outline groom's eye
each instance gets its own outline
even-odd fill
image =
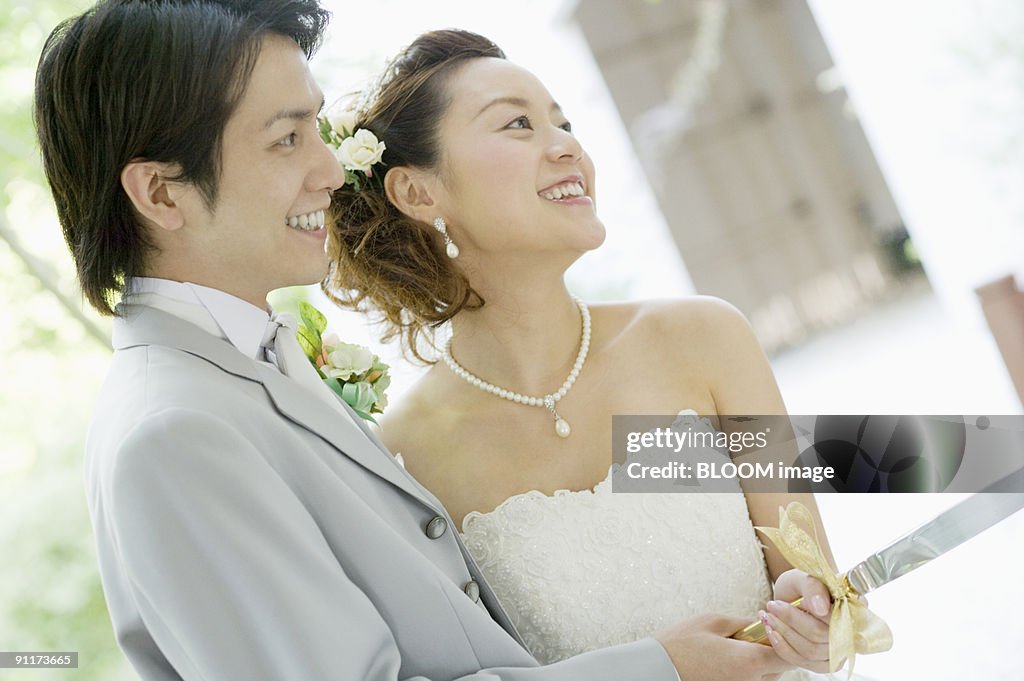
[[[287,147],[291,147],[295,146],[297,139],[297,132],[293,132],[281,139],[277,142],[277,146]]]

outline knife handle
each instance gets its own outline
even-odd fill
[[[734,633],[731,638],[745,641],[770,645],[766,631],[762,622],[759,620],[748,625],[742,629]],[[789,604],[798,607],[802,601],[802,598],[798,598]]]

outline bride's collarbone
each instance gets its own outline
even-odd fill
[[[400,434],[391,444],[401,446],[408,469],[443,502],[458,523],[468,511],[489,512],[508,497],[534,490],[550,495],[561,488],[576,491],[590,489],[605,478],[612,461],[612,414],[674,414],[689,407],[702,414],[714,412],[711,400],[693,375],[681,382],[668,371],[637,373],[636,365],[629,371],[619,364],[600,362],[586,365],[587,373],[557,407],[558,413],[570,423],[571,433],[566,439],[556,435],[553,415],[543,408],[509,402],[461,383],[440,371],[419,386],[417,398],[400,411]]]
[[[527,481],[539,489],[550,484],[563,488],[562,479],[568,476],[578,477],[582,472],[606,469],[611,462],[611,431],[600,428],[585,428],[583,421],[576,421],[571,434],[564,439],[555,432],[553,416],[542,412],[539,417],[524,422],[520,419],[507,419],[490,427],[475,428],[469,427],[449,435],[447,453],[441,455],[462,468],[475,473],[483,482],[496,479]]]
[[[551,416],[541,411],[539,419],[529,419],[529,424],[507,419],[501,427],[480,424],[470,425],[453,432],[436,433],[414,462],[407,458],[410,469],[445,505],[458,524],[468,512],[490,512],[509,497],[535,490],[549,496],[561,489],[577,490],[590,489],[606,477],[611,461],[610,432],[603,436],[582,429],[563,439],[555,433]]]

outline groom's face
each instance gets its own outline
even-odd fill
[[[330,193],[345,181],[341,167],[319,136],[316,118],[324,99],[310,72],[304,54],[291,39],[269,34],[264,40],[243,96],[225,127],[218,196],[211,211],[193,190],[182,203],[186,216],[186,238],[195,240],[189,250],[200,262],[192,263],[206,283],[263,307],[266,293],[278,287],[317,283],[323,279],[327,266],[323,214],[330,205]]]

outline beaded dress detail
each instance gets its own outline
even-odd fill
[[[463,521],[463,539],[535,657],[544,665],[586,651],[647,637],[662,627],[696,615],[712,612],[754,619],[772,595],[761,546],[752,525],[744,497],[737,483],[732,492],[708,493],[612,494],[612,466],[607,477],[589,491],[558,490],[552,497],[535,490],[510,497],[489,513],[470,512]],[[695,411],[680,412],[680,418],[698,422]],[[698,419],[709,429],[708,419]]]

